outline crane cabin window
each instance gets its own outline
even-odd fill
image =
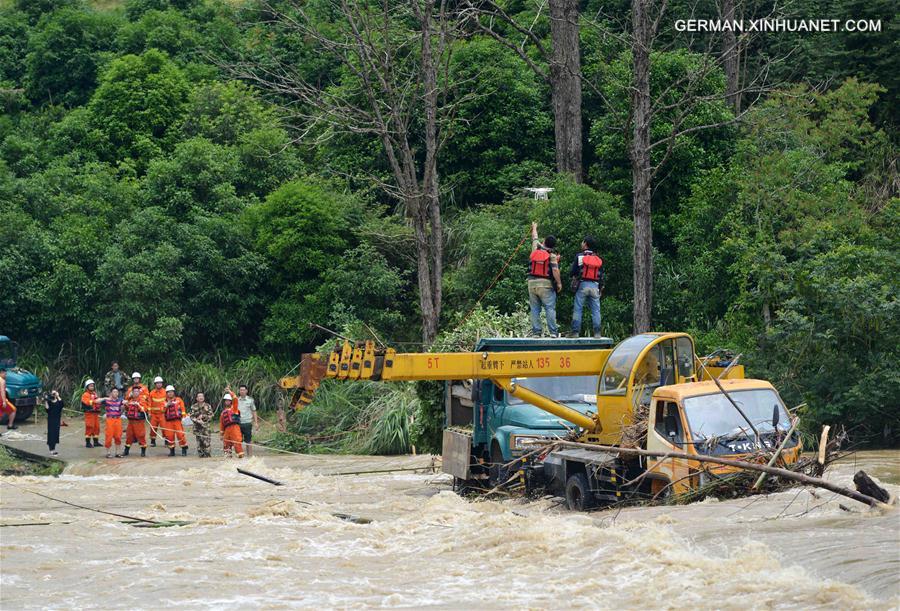
[[[600,394],[607,395],[625,395],[629,377],[639,355],[650,343],[659,337],[655,335],[645,334],[635,336],[623,341],[614,349],[606,363],[601,377]]]

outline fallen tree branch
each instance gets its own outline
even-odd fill
[[[682,452],[658,452],[641,449],[566,441],[549,441],[545,444],[566,447],[571,447],[613,453],[628,454],[659,458],[678,458],[733,467],[741,469],[766,473],[808,485],[822,488],[871,506],[876,507],[884,505],[881,501],[865,494],[834,484],[823,479],[811,477],[791,470],[737,460],[720,458],[716,456],[694,455]]]
[[[252,477],[271,484],[277,486],[283,486],[284,484],[277,480],[261,475],[255,473],[241,468],[237,468],[238,473]]]

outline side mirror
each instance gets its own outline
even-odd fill
[[[475,380],[472,386],[472,401],[474,404],[478,404],[481,398],[482,382],[481,380]]]
[[[776,430],[778,425],[780,421],[780,410],[778,404],[775,404],[773,409],[772,422],[772,426],[773,430]]]

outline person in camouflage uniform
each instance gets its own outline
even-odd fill
[[[119,390],[120,394],[124,397],[126,395],[125,391],[129,385],[130,379],[126,377],[126,374],[121,370],[117,361],[113,361],[111,364],[111,370],[106,373],[104,380],[105,396],[109,396],[114,388]]]
[[[203,392],[198,392],[195,398],[195,402],[190,406],[189,413],[192,423],[193,430],[197,440],[198,454],[201,457],[211,457],[210,449],[211,437],[210,424],[214,417],[214,410],[212,406],[205,401],[205,396]]]

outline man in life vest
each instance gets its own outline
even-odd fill
[[[14,424],[16,415],[16,408],[14,404],[7,396],[6,382],[7,370],[3,367],[0,371],[0,420],[4,416],[8,416],[7,425],[7,430],[19,428]]]
[[[593,332],[593,337],[601,337],[601,323],[600,300],[604,282],[603,261],[594,251],[596,247],[596,240],[591,236],[586,236],[581,244],[581,252],[577,254],[571,268],[570,274],[573,280],[574,302],[570,337],[579,337],[581,330],[583,309],[586,301],[590,309]]]
[[[166,444],[169,449],[169,456],[175,456],[175,443],[176,435],[180,446],[182,456],[186,456],[188,449],[185,433],[183,427],[182,420],[187,414],[183,400],[176,396],[174,386],[168,385],[165,389],[166,395],[166,399],[163,413],[165,421],[163,432],[166,440]]]
[[[125,403],[125,411],[128,421],[126,432],[124,455],[128,456],[130,452],[130,448],[133,443],[138,443],[141,449],[141,457],[146,456],[146,448],[147,446],[145,421],[149,407],[149,400],[147,396],[142,394],[139,388],[134,387],[131,391],[131,395]]]
[[[586,236],[581,242],[581,252],[576,255],[569,273],[572,277],[572,289],[575,293],[575,304],[572,308],[572,331],[568,337],[578,337],[581,333],[581,316],[584,311],[585,301],[591,310],[591,322],[594,332],[594,337],[600,337],[600,296],[603,292],[603,260],[594,253],[594,249],[597,248],[597,240],[590,236]]]
[[[84,385],[85,390],[82,395],[81,400],[81,405],[84,412],[85,430],[85,447],[102,447],[99,441],[100,429],[100,422],[99,418],[101,410],[101,406],[106,398],[99,398],[95,390],[95,382],[91,379],[87,379]]]
[[[124,401],[119,395],[118,389],[114,388],[110,391],[110,396],[104,400],[106,421],[105,424],[105,446],[107,450],[106,458],[112,458],[111,446],[115,445],[115,450],[114,454],[115,458],[121,458],[119,451],[119,446],[122,445],[122,420],[124,405]]]
[[[532,222],[532,249],[529,259],[527,279],[532,330],[532,336],[540,337],[542,333],[540,315],[542,308],[545,313],[549,335],[558,338],[559,332],[556,320],[556,308],[557,292],[562,289],[559,271],[559,256],[554,250],[556,243],[556,238],[551,235],[546,236],[543,241],[539,240],[537,222]]]
[[[239,458],[243,458],[242,435],[240,428],[240,412],[230,393],[226,393],[223,398],[223,410],[220,419],[220,429],[223,439],[223,450],[226,457],[230,457],[233,450]]]
[[[149,435],[150,445],[155,448],[157,437],[165,437],[164,430],[166,426],[166,422],[164,414],[167,401],[167,393],[164,387],[164,381],[162,377],[156,376],[153,381],[155,387],[149,391]]]

